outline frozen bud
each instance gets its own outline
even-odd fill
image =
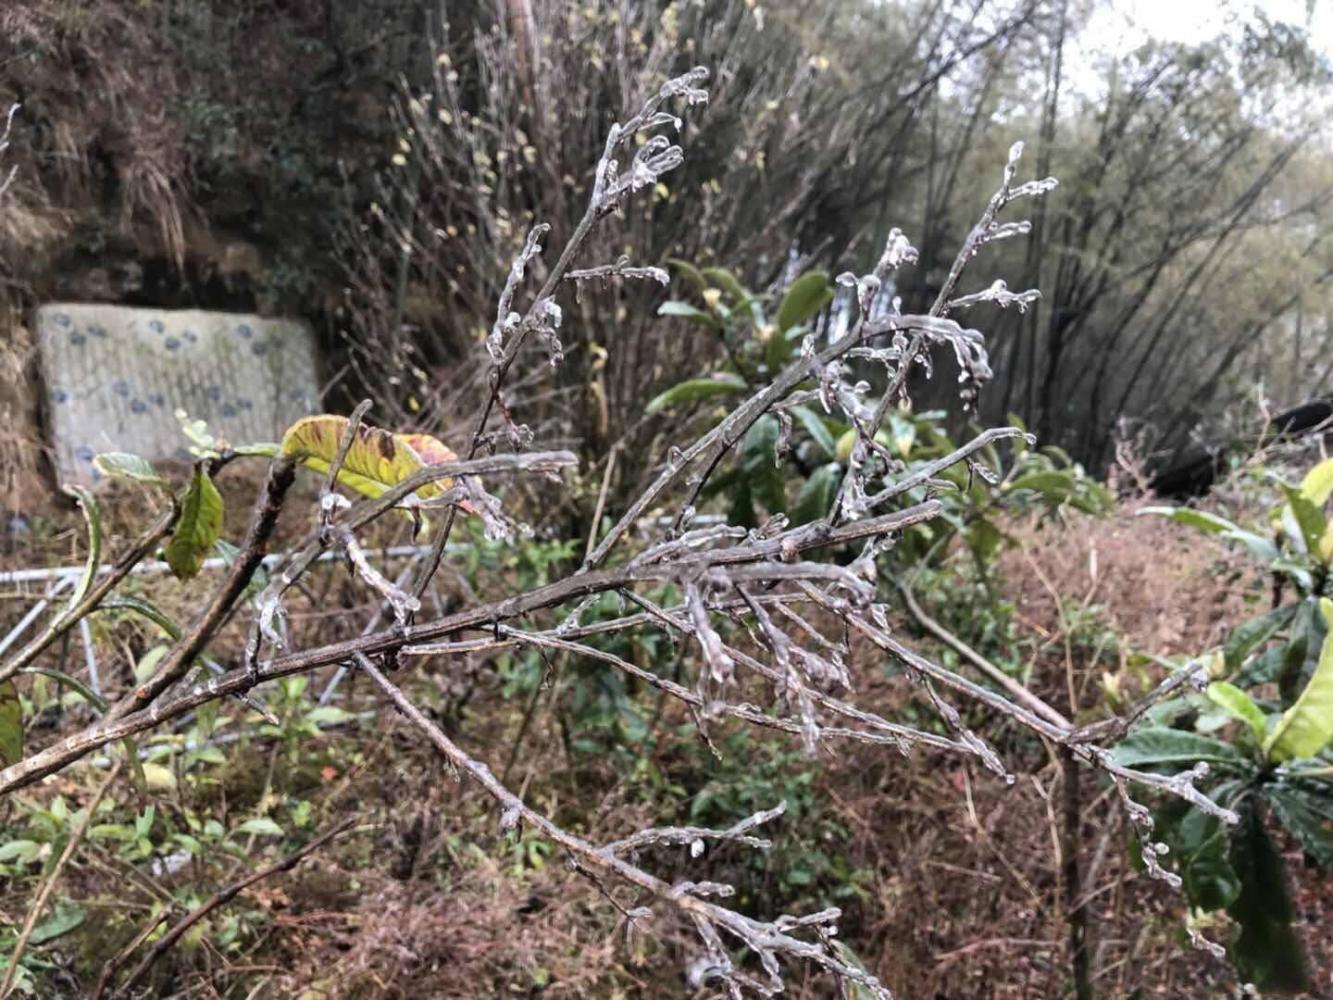
[[[689,850],[692,859],[697,859],[702,856],[705,850],[705,842],[700,838],[695,838],[690,844]]]

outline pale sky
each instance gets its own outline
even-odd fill
[[[1213,37],[1221,31],[1248,19],[1257,8],[1273,19],[1303,25],[1309,23],[1315,43],[1327,54],[1333,55],[1333,0],[1315,0],[1311,13],[1305,0],[1113,0],[1112,4],[1101,6],[1087,26],[1087,34],[1098,38],[1103,44],[1119,42],[1129,47],[1151,36],[1166,40],[1191,42]]]
[[[1304,0],[1115,0],[1095,6],[1095,12],[1072,39],[1065,64],[1068,89],[1091,96],[1104,92],[1105,78],[1099,67],[1106,56],[1124,56],[1152,38],[1170,42],[1197,43],[1237,31],[1261,11],[1271,20],[1308,27],[1313,44],[1328,58],[1333,60],[1333,0],[1316,0],[1311,6]],[[1329,114],[1333,112],[1333,93],[1304,93],[1279,96],[1272,109],[1280,114],[1322,120],[1328,129]]]

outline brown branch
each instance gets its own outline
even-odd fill
[[[179,514],[178,506],[173,499],[171,510],[163,513],[145,533],[117,559],[108,572],[97,581],[78,604],[61,613],[45,632],[22,649],[0,668],[0,683],[11,677],[29,665],[56,640],[65,634],[84,617],[96,610],[102,601],[155,547],[172,530]]]
[[[888,991],[870,974],[841,962],[825,947],[793,937],[783,929],[803,922],[786,917],[767,924],[719,906],[698,895],[706,884],[695,887],[694,882],[671,885],[618,856],[611,848],[599,848],[561,827],[528,806],[500,782],[486,764],[468,756],[363,654],[355,655],[356,666],[381,689],[407,721],[420,730],[452,765],[472,778],[503,807],[502,822],[525,822],[568,851],[580,864],[616,876],[672,906],[691,919],[708,944],[720,943],[719,929],[775,964],[777,954],[812,962],[841,978],[859,984],[876,997],[890,997]]]
[[[896,531],[936,516],[940,509],[939,501],[929,500],[900,511],[832,528],[819,521],[768,539],[698,555],[669,566],[627,566],[572,576],[526,593],[466,609],[427,624],[384,630],[258,663],[253,670],[243,668],[212,677],[169,701],[98,723],[0,771],[0,795],[6,795],[64,767],[106,743],[145,731],[217,698],[247,690],[256,683],[347,661],[358,653],[370,655],[395,652],[405,646],[443,638],[468,629],[478,629],[587,596],[645,581],[675,581],[684,573],[787,557],[811,549],[835,546]]]
[[[973,648],[926,613],[916,600],[910,586],[895,578],[894,582],[902,597],[909,613],[921,627],[951,648],[1019,701],[1052,723],[1067,730],[1073,729],[1071,723],[1055,709],[1040,699]]]
[[[127,979],[111,996],[125,997],[157,960],[171,948],[190,928],[215,910],[229,902],[245,889],[279,872],[291,870],[306,857],[355,825],[357,819],[353,816],[315,838],[294,853],[262,869],[252,872],[221,890],[193,910],[159,939]]]
[[[119,968],[147,939],[162,923],[169,919],[172,913],[171,903],[159,913],[149,918],[134,937],[108,961],[104,964],[90,1000],[101,1000]]]
[[[95,812],[106,792],[119,774],[123,761],[117,760],[90,801],[58,859],[47,875],[29,911],[10,958],[3,981],[0,985],[0,998],[7,997],[10,993],[23,956],[36,924],[49,899],[61,872],[78,848],[91,824]]]
[[[264,491],[257,501],[248,532],[222,586],[186,633],[173,645],[158,670],[129,696],[110,708],[106,717],[108,722],[120,719],[144,707],[184,675],[235,606],[267,552],[267,544],[277,521],[285,495],[295,479],[295,457],[283,455],[272,463]]]

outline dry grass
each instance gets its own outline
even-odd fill
[[[42,473],[43,449],[37,420],[38,404],[34,375],[34,349],[31,335],[11,309],[0,312],[0,327],[8,328],[0,332],[0,518],[19,512],[32,512],[43,506],[48,493],[48,486]]]
[[[1131,500],[1121,503],[1111,516],[1101,519],[1071,511],[1062,526],[1033,518],[1012,527],[1018,544],[1003,554],[997,571],[1006,597],[1015,601],[1023,624],[1044,636],[1057,634],[1062,626],[1057,593],[1068,617],[1070,606],[1095,609],[1100,619],[1122,637],[1123,647],[1164,656],[1193,655],[1219,644],[1231,627],[1251,613],[1251,601],[1262,581],[1237,553],[1203,533],[1154,516],[1135,513],[1150,501]]]
[[[202,948],[174,952],[155,974],[165,996],[243,995],[255,987],[308,1000],[519,995],[652,997],[687,995],[680,971],[693,955],[686,928],[655,925],[653,943],[625,936],[623,919],[592,885],[553,856],[535,869],[499,831],[491,802],[443,771],[427,750],[386,714],[375,724],[306,742],[297,761],[277,770],[279,788],[313,803],[316,829],[354,810],[364,826],[293,872],[261,885],[231,906],[265,918],[240,955]],[[1060,996],[1069,986],[1056,818],[1062,789],[1045,747],[1008,729],[979,723],[1023,777],[1013,788],[955,758],[917,753],[906,760],[885,749],[846,748],[817,768],[814,792],[843,833],[819,847],[847,858],[860,891],[844,899],[843,937],[874,973],[904,997],[1007,998]],[[1003,556],[1000,576],[1026,627],[1042,638],[1032,682],[1045,697],[1063,691],[1067,666],[1062,634],[1073,607],[1086,607],[1124,635],[1123,647],[1171,655],[1207,649],[1247,610],[1243,596],[1263,581],[1226,572],[1239,561],[1197,533],[1156,519],[1135,518],[1131,504],[1108,519],[1012,526],[1022,545]],[[1183,944],[1184,898],[1133,870],[1122,810],[1102,788],[1087,788],[1083,855],[1098,995],[1162,997],[1224,996],[1236,988],[1228,968]],[[678,818],[690,801],[657,802],[606,759],[568,752],[558,699],[535,715],[513,773],[513,783],[568,827],[603,841],[642,825]],[[523,700],[503,697],[495,661],[424,663],[413,682],[463,742],[501,770],[519,731]],[[258,744],[230,749],[224,785],[191,806],[241,817],[259,800],[280,748]],[[331,590],[291,602],[295,627],[332,635],[365,618],[365,603],[336,568],[311,580]],[[1333,967],[1333,945],[1318,933],[1331,916],[1333,880],[1301,873],[1296,901],[1313,966],[1326,980]],[[911,717],[912,685],[857,649],[858,702],[888,717]],[[680,780],[689,764],[668,711],[648,752],[670,780]],[[57,517],[42,558],[75,563],[80,546],[77,513]],[[1069,652],[1076,680],[1093,708],[1105,659],[1078,643]],[[78,898],[116,901],[107,873],[83,867],[70,892]],[[152,584],[151,597],[179,617],[189,613],[187,589],[165,579]],[[113,546],[133,530],[118,512],[133,504],[107,502]],[[833,996],[829,981],[815,978],[790,984],[796,997]],[[133,930],[127,923],[90,947],[98,963]],[[239,527],[253,483],[246,482],[231,506],[229,534]],[[371,708],[376,699],[353,680],[345,690],[352,708]],[[716,858],[705,877],[730,878],[738,859]],[[655,857],[662,874],[684,876],[683,861]],[[212,869],[198,885],[210,892],[228,876]],[[281,525],[285,539],[308,527],[297,517]],[[24,896],[9,892],[5,914],[21,913]],[[776,895],[755,904],[768,913],[786,904]],[[1300,871],[1299,852],[1286,843],[1291,871]],[[67,784],[37,794],[76,793]],[[806,836],[800,827],[784,828],[783,837]]]

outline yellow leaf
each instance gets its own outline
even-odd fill
[[[1328,459],[1313,467],[1303,479],[1300,490],[1301,494],[1318,507],[1322,506],[1333,491],[1333,459]]]
[[[169,790],[176,788],[176,778],[172,770],[165,766],[154,762],[145,762],[142,766],[145,783],[148,788],[154,790]]]
[[[457,456],[438,439],[423,433],[398,434],[363,424],[358,429],[338,474],[339,483],[367,497],[377,498],[394,486],[428,466],[455,460]],[[284,454],[299,455],[302,464],[321,474],[326,474],[335,458],[348,424],[347,417],[326,414],[303,418],[287,429],[280,448]],[[422,486],[416,492],[416,496],[426,499],[438,496],[452,485],[452,480],[445,479]]]
[[[436,438],[427,434],[414,432],[394,435],[401,441],[405,442],[420,458],[424,464],[429,466],[457,460],[457,455],[450,449]]]
[[[1269,760],[1280,762],[1296,758],[1314,758],[1333,738],[1333,602],[1326,598],[1319,598],[1320,611],[1331,630],[1325,637],[1315,670],[1294,704],[1284,712],[1277,725],[1264,742],[1264,751]]]

